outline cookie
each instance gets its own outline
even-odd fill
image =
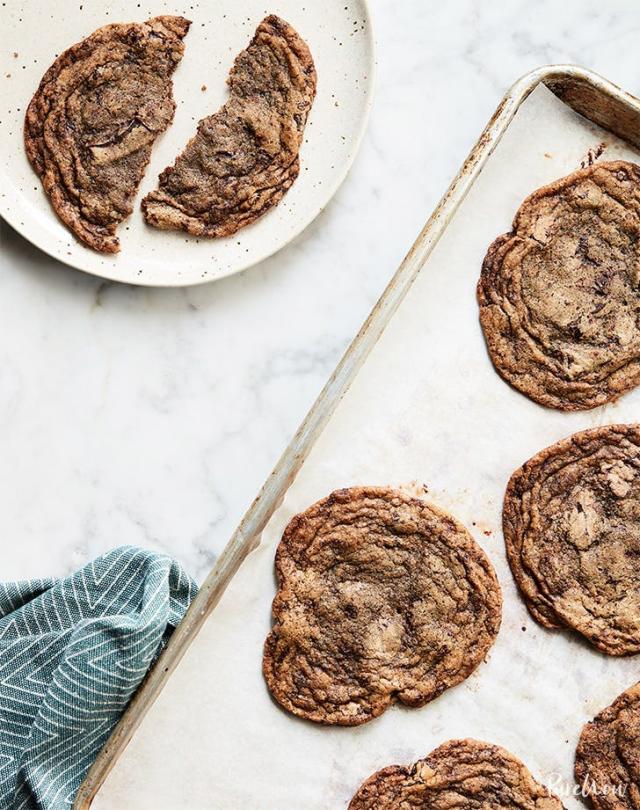
[[[614,702],[583,729],[576,752],[575,777],[585,795],[589,796],[596,810],[637,810],[640,806],[640,684],[636,684],[617,698]]]
[[[640,384],[640,167],[625,161],[597,163],[540,189],[527,198],[517,212],[511,232],[499,237],[491,246],[485,258],[477,291],[481,324],[491,359],[499,374],[523,394],[545,406],[566,411],[589,409],[611,401]]]
[[[277,549],[275,564],[279,587],[273,603],[274,626],[264,646],[263,672],[272,696],[289,712],[318,723],[355,726],[375,718],[396,701],[418,708],[468,677],[484,658],[497,635],[501,619],[501,590],[490,562],[466,529],[448,514],[423,501],[391,489],[359,487],[337,491],[291,520]]]
[[[28,108],[25,119],[24,138],[28,158],[40,178],[57,215],[79,240],[97,251],[115,254],[119,249],[116,227],[132,213],[134,198],[149,161],[154,140],[171,124],[174,114],[171,77],[184,52],[183,40],[191,23],[182,17],[160,16],[143,23],[113,24],[101,28],[60,55],[45,74]]]
[[[610,655],[640,653],[640,461],[640,425],[613,425],[580,432],[541,451],[512,475],[506,491],[503,508],[503,530],[509,562],[514,576],[531,614],[542,625],[549,628],[568,627],[581,634],[600,650]]]
[[[545,787],[536,781],[523,763],[503,748],[471,739],[447,741],[425,758],[408,767],[392,766],[378,771],[363,783],[349,804],[349,810],[397,810],[408,808],[471,810],[475,808],[502,808],[528,810],[562,810],[563,803]]]
[[[236,59],[228,80],[230,98],[219,111],[199,122],[196,134],[173,164],[160,175],[159,188],[143,198],[142,209],[146,222],[156,228],[178,230],[202,237],[226,237],[256,220],[279,202],[298,176],[300,164],[298,155],[306,122],[316,91],[316,73],[312,57],[306,44],[289,24],[272,14],[260,23],[250,44]]]

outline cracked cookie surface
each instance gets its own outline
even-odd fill
[[[230,97],[220,110],[198,122],[197,133],[172,165],[159,176],[159,188],[144,197],[142,208],[147,223],[161,229],[181,230],[193,235],[207,237],[225,237],[250,224],[278,203],[296,179],[300,170],[299,152],[307,118],[316,93],[316,71],[308,46],[290,25],[272,14],[260,23],[250,44],[236,59],[228,80]]]
[[[509,481],[503,505],[503,530],[510,567],[531,614],[542,625],[549,628],[566,627],[577,631],[602,651],[611,655],[640,653],[640,455],[640,425],[613,425],[580,432],[543,450],[516,471]]]
[[[58,216],[80,241],[97,251],[111,253],[119,251],[116,228],[133,211],[133,201],[149,160],[154,141],[172,122],[175,110],[171,77],[184,52],[183,39],[189,28],[190,22],[182,17],[160,16],[143,23],[115,24],[104,26],[60,55],[45,74],[27,110],[24,131],[25,148],[30,162],[38,174]]]
[[[541,405],[562,410],[589,409],[611,401],[640,383],[640,167],[626,161],[596,163],[536,191],[523,202],[515,217],[511,232],[497,238],[486,253],[477,291],[481,324],[491,359],[498,373],[517,389]]]
[[[337,491],[290,520],[276,553],[277,593],[273,603],[274,626],[264,645],[263,672],[272,695],[285,709],[301,717],[324,724],[357,725],[368,722],[397,700],[411,707],[421,706],[466,678],[481,663],[496,637],[501,619],[502,595],[493,568],[479,545],[461,524],[431,504],[388,488],[360,487]]]
[[[575,769],[576,780],[583,788],[597,810],[637,810],[640,806],[640,684],[636,684],[621,695],[592,721],[584,727],[577,747]]]
[[[521,810],[563,810],[562,802],[544,786],[535,780],[524,764],[506,750],[494,745],[469,739],[446,742],[425,758],[410,766],[390,766],[375,773],[363,783],[349,804],[349,810],[407,810],[411,808],[441,810],[454,807],[458,810],[481,808],[517,808]]]

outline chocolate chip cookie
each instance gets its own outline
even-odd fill
[[[636,684],[620,696],[583,729],[576,752],[575,775],[585,794],[589,796],[596,810],[636,810],[640,805],[640,684]]]
[[[470,739],[449,741],[438,748],[427,757],[408,767],[393,766],[380,770],[364,782],[349,804],[349,810],[396,810],[407,808],[471,810],[475,808],[502,808],[528,810],[562,810],[563,803],[545,787],[535,780],[524,764],[506,750],[494,745]]]
[[[610,655],[640,653],[640,461],[640,424],[607,426],[580,432],[543,450],[512,475],[506,491],[503,509],[503,528],[509,562],[516,581],[533,617],[547,628],[568,627],[581,634],[600,650]]]
[[[316,72],[309,48],[290,25],[272,14],[260,23],[250,44],[236,59],[228,80],[230,98],[220,110],[199,122],[196,134],[176,161],[160,175],[159,188],[145,197],[141,206],[147,224],[163,229],[181,230],[193,235],[208,237],[226,237],[256,220],[279,202],[298,176],[300,164],[298,155],[308,114],[316,93]]]
[[[468,677],[482,661],[496,637],[501,619],[502,595],[493,568],[479,545],[453,517],[423,501],[388,488],[357,488],[338,490],[291,520],[278,547],[275,562],[279,588],[273,603],[274,626],[264,646],[263,673],[272,695],[287,711],[315,722],[351,726],[368,722],[397,700],[411,707],[421,706]]]
[[[184,52],[183,40],[189,29],[190,22],[182,17],[160,16],[143,23],[115,24],[104,26],[60,55],[45,74],[27,110],[24,131],[26,151],[32,166],[39,175],[57,215],[79,240],[95,250],[110,254],[119,251],[116,228],[132,212],[133,200],[149,160],[154,141],[170,124],[175,113],[171,77]]]
[[[495,240],[485,258],[477,291],[481,324],[492,361],[501,377],[539,404],[562,410],[589,409],[611,401],[640,384],[640,167],[625,161],[597,163],[540,189],[526,199],[515,216],[512,231]]]

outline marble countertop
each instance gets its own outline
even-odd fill
[[[0,420],[4,428],[0,454],[0,521],[3,539],[2,579],[66,574],[114,545],[133,543],[169,552],[202,581],[344,350],[377,299],[509,85],[524,72],[547,62],[575,62],[597,71],[632,92],[640,93],[636,42],[640,27],[640,8],[635,0],[548,0],[481,3],[476,0],[453,0],[446,4],[416,0],[371,0],[378,45],[378,86],[370,126],[354,168],[331,204],[299,238],[270,260],[238,276],[196,289],[155,291],[105,283],[59,265],[2,224],[0,266]]]

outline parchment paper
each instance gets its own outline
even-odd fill
[[[510,473],[538,450],[579,429],[612,422],[637,420],[640,415],[640,390],[623,397],[620,403],[585,413],[561,414],[539,407],[508,387],[491,368],[479,326],[475,287],[485,250],[494,237],[507,230],[521,200],[537,187],[578,168],[590,149],[605,141],[603,160],[621,157],[638,161],[636,153],[570,111],[544,88],[538,88],[522,108],[312,452],[284,502],[266,528],[260,547],[248,558],[96,798],[95,810],[195,809],[323,810],[345,807],[362,780],[383,765],[413,762],[449,738],[470,736],[503,745],[525,761],[535,775],[557,790],[570,809],[582,806],[571,796],[574,747],[582,724],[640,677],[640,659],[609,659],[567,633],[545,631],[532,621],[517,593],[505,557],[500,527],[501,500]],[[291,516],[338,487],[360,484],[404,484],[427,483],[431,499],[456,515],[472,532],[494,563],[504,592],[504,615],[501,633],[485,664],[467,681],[420,710],[392,707],[383,717],[357,729],[323,727],[292,718],[271,701],[261,675],[262,643],[270,628],[270,604],[275,592],[272,557],[284,527]]]

